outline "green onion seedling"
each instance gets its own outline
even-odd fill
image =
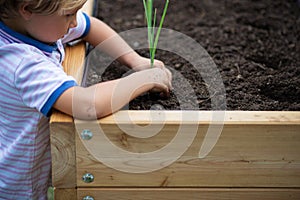
[[[154,62],[155,54],[159,37],[164,20],[167,10],[169,2],[169,0],[166,0],[166,2],[164,8],[159,25],[159,26],[156,32],[155,33],[156,23],[156,15],[157,11],[156,7],[153,14],[153,0],[143,0],[144,7],[146,20],[147,24],[148,32],[148,37],[149,49],[151,65],[153,68]]]

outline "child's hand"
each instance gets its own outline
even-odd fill
[[[150,90],[153,92],[160,92],[165,96],[169,96],[169,93],[172,88],[172,73],[167,69],[162,61],[155,59],[154,58],[154,62],[153,67],[151,67],[151,63],[149,58],[146,58],[141,56],[135,52],[126,55],[126,65],[130,67],[134,70],[139,74],[144,74],[139,76],[145,79],[145,77],[149,77],[152,79],[147,81],[149,81],[153,84],[154,84],[153,88]]]
[[[170,71],[166,68],[165,67],[159,68],[161,67],[155,67],[157,68],[153,68],[143,71],[149,73],[150,75],[151,80],[153,83],[154,84],[152,89],[150,90],[153,92],[159,92],[163,94],[165,96],[169,96],[170,91],[172,88],[172,75]]]
[[[144,58],[146,57],[139,56],[138,58],[134,60],[134,62],[131,67],[132,67],[133,70],[138,71],[144,70],[146,69],[150,69],[151,67],[151,63],[149,58]],[[164,68],[165,68],[164,63],[162,61],[154,59],[154,63],[153,67]]]

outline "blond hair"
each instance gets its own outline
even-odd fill
[[[87,0],[0,0],[0,19],[5,18],[12,18],[18,16],[19,14],[18,9],[19,11],[20,6],[26,3],[28,4],[26,8],[29,11],[40,14],[49,15],[58,12],[62,13],[66,11],[75,9],[83,5]]]

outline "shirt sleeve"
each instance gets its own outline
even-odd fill
[[[77,26],[74,28],[69,29],[69,32],[63,37],[62,41],[64,44],[72,41],[75,40],[85,37],[88,33],[90,29],[90,20],[89,16],[85,13],[81,12],[83,11],[78,11],[76,16],[77,22]]]
[[[29,107],[37,109],[47,117],[51,114],[51,110],[54,104],[61,94],[68,89],[77,85],[76,81],[73,77],[69,76],[64,72],[62,67],[55,64],[49,60],[43,55],[38,53],[33,53],[30,55],[24,56],[17,69],[15,72],[15,85],[19,92],[24,104]]]

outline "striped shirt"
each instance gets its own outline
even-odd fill
[[[69,33],[62,39],[58,40],[55,44],[49,45],[20,34],[12,30],[0,21],[0,119],[0,199],[46,199],[47,189],[50,183],[51,161],[49,134],[49,117],[51,113],[52,106],[60,95],[67,89],[76,85],[74,78],[66,75],[62,68],[61,64],[64,58],[64,50],[63,45],[66,43],[84,36],[88,33],[90,25],[89,17],[81,12],[77,12],[77,27],[70,29]]]

